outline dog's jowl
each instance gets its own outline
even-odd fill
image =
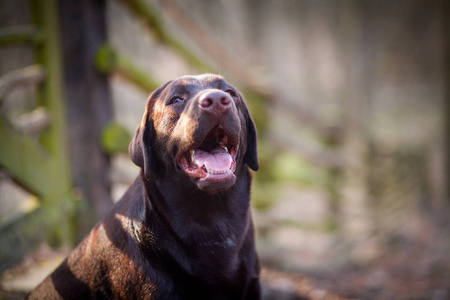
[[[148,99],[143,117],[129,148],[131,160],[141,168],[141,174],[109,214],[97,224],[86,238],[48,278],[29,295],[31,299],[260,299],[259,265],[254,243],[254,229],[251,218],[250,203],[251,169],[256,171],[258,166],[256,130],[242,95],[219,75],[206,74],[198,76],[186,76],[167,83],[153,92]]]

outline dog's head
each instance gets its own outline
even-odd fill
[[[141,123],[137,130],[129,148],[129,152],[132,160],[135,164],[142,168],[144,176],[149,180],[152,176],[157,179],[163,178],[167,176],[178,176],[180,180],[189,180],[196,184],[199,189],[211,192],[223,191],[234,185],[237,173],[247,166],[254,170],[259,168],[257,153],[257,139],[255,125],[249,113],[244,99],[240,93],[220,76],[209,74],[195,76],[186,76],[167,83],[153,92],[148,99],[146,109]]]

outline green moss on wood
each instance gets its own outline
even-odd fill
[[[0,46],[4,46],[18,44],[38,44],[43,41],[43,37],[41,33],[34,27],[26,25],[28,26],[17,26],[6,28],[0,28]]]
[[[116,65],[116,54],[114,50],[108,45],[104,45],[98,49],[95,61],[95,66],[98,71],[104,73],[108,73],[112,71],[115,67]]]
[[[157,80],[150,74],[145,71],[139,67],[129,58],[126,55],[119,53],[109,45],[104,45],[98,50],[97,55],[95,62],[96,67],[99,72],[110,73],[117,73],[126,78],[141,88],[147,91],[152,91],[158,88],[161,83]]]
[[[22,134],[16,130],[6,117],[0,115],[0,165],[7,170],[8,173],[27,189],[33,193],[41,196],[45,195],[47,190],[52,189],[52,183],[47,176],[50,161],[48,153],[33,139]]]
[[[32,162],[30,168],[34,168],[41,172],[40,176],[47,180],[46,188],[40,196],[43,201],[42,206],[53,225],[52,230],[47,232],[50,236],[56,236],[60,243],[68,242],[72,234],[73,229],[67,221],[68,216],[72,213],[73,205],[71,196],[72,186],[69,164],[67,137],[66,110],[64,104],[65,95],[62,66],[62,49],[60,39],[60,24],[58,18],[58,2],[54,0],[35,0],[30,2],[34,26],[42,33],[43,43],[34,46],[36,62],[45,68],[46,80],[38,87],[38,103],[50,113],[52,122],[48,129],[42,133],[39,140],[41,146],[45,149],[48,156],[48,161],[45,168],[37,168]]]
[[[161,42],[165,43],[180,54],[185,59],[187,63],[201,72],[210,72],[213,70],[200,59],[181,42],[175,37],[165,28],[163,20],[159,11],[149,4],[141,0],[123,0],[133,12],[144,21],[149,29]]]
[[[128,153],[128,147],[131,141],[132,136],[126,128],[119,124],[115,123],[111,123],[103,130],[101,140],[101,144],[104,151],[109,154],[124,153]]]

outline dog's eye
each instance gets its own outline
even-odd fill
[[[183,102],[184,100],[183,98],[176,96],[172,98],[171,97],[170,104],[171,104]]]
[[[236,97],[237,96],[235,92],[233,90],[229,89],[225,91],[227,92],[225,93],[227,93],[232,97]]]

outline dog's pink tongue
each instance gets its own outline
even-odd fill
[[[208,152],[197,149],[195,152],[195,158],[194,163],[201,168],[204,164],[208,172],[212,171],[217,173],[217,172],[221,173],[225,172],[229,170],[232,163],[231,155],[224,149],[219,147],[210,152]]]

